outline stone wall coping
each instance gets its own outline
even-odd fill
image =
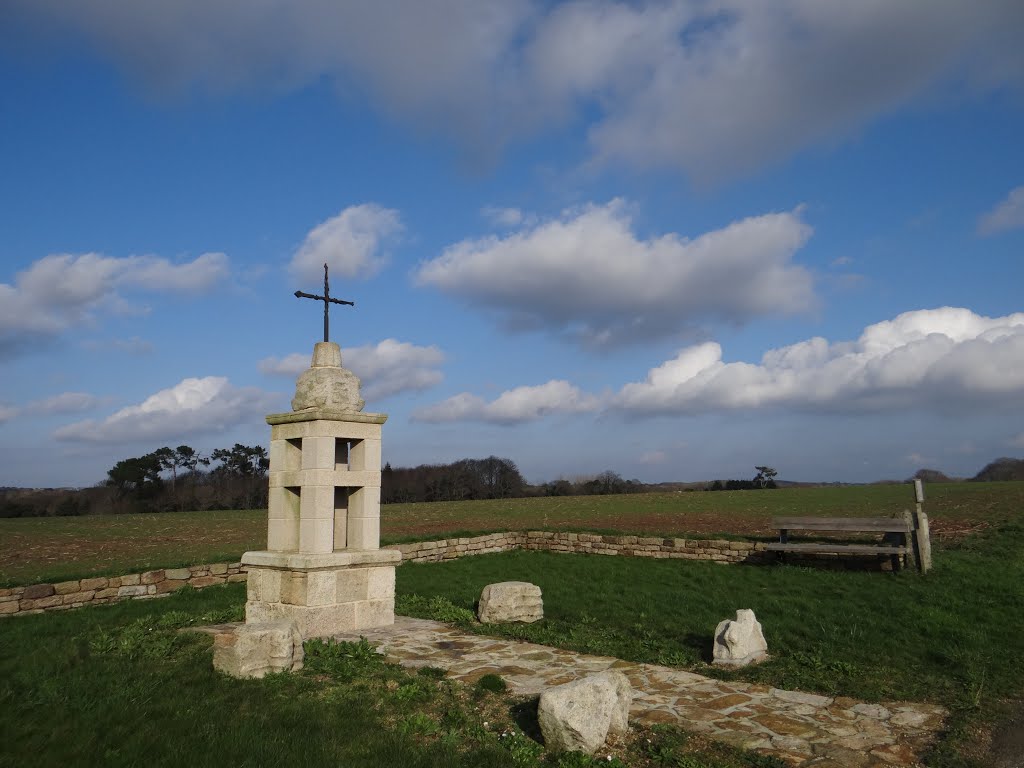
[[[375,413],[366,413],[323,408],[311,408],[300,411],[266,415],[266,422],[272,426],[283,424],[322,420],[359,423],[384,424],[387,420],[387,414]]]
[[[242,565],[299,570],[316,570],[330,568],[365,565],[381,565],[397,563],[403,558],[400,551],[389,549],[380,549],[376,550],[346,550],[329,553],[313,554],[290,552],[258,551],[246,552],[241,559]]]

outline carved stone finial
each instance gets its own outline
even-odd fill
[[[292,411],[300,411],[313,408],[320,408],[345,412],[360,412],[366,404],[360,395],[360,380],[350,371],[342,367],[341,351],[339,345],[333,342],[320,342],[315,344],[311,367],[300,375],[296,383],[296,392],[292,402]]]

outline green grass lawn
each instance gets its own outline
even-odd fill
[[[941,550],[929,575],[830,571],[791,567],[720,566],[713,563],[519,551],[434,564],[410,564],[398,569],[399,612],[435,618],[466,616],[484,585],[495,581],[522,580],[539,584],[544,596],[544,622],[471,629],[580,651],[687,668],[708,675],[875,701],[885,699],[927,701],[943,704],[953,712],[949,732],[928,765],[957,766],[972,764],[964,757],[973,747],[972,734],[996,720],[1005,701],[1024,695],[1024,669],[1018,658],[1024,601],[1024,526],[1019,522],[1000,526]],[[721,619],[733,617],[738,608],[753,608],[764,628],[771,660],[741,671],[725,671],[710,666],[713,629]]]
[[[544,766],[570,768],[672,765],[717,768],[783,768],[782,763],[685,735],[676,729],[635,730],[629,739],[615,747],[615,758],[547,754],[521,727],[532,729],[528,707],[504,693],[470,688],[443,678],[443,672],[429,668],[414,674],[385,663],[366,643],[306,642],[306,666],[302,672],[272,675],[260,681],[232,679],[213,671],[210,637],[178,630],[182,627],[241,618],[245,587],[231,584],[200,591],[185,590],[165,600],[136,602],[0,621],[0,767],[104,766],[190,767],[263,766],[424,768]]]
[[[912,490],[907,484],[701,493],[663,493],[616,496],[557,497],[448,503],[386,505],[382,509],[382,541],[386,543],[492,531],[539,529],[613,531],[640,534],[700,537],[721,536],[771,537],[770,519],[777,515],[882,516],[897,514],[912,504]],[[247,510],[56,518],[0,519],[0,582],[2,586],[141,571],[155,568],[237,560],[243,552],[266,547],[266,510]],[[927,506],[936,542],[962,531],[1010,519],[1024,507],[1024,482],[960,483],[927,486]]]
[[[857,698],[929,700],[953,710],[949,732],[928,762],[936,766],[967,766],[977,735],[998,718],[1003,701],[1024,695],[1024,672],[1017,655],[1024,602],[1024,534],[1019,505],[1024,483],[931,487],[928,506],[939,530],[947,520],[977,532],[936,542],[935,568],[929,575],[835,572],[789,567],[720,566],[710,563],[526,552],[468,558],[443,564],[408,564],[398,569],[399,611],[443,618],[467,616],[485,583],[519,579],[538,583],[545,594],[545,621],[486,630],[572,649],[693,669],[702,673]],[[0,621],[0,766],[71,765],[242,765],[287,764],[330,765],[521,765],[556,764],[526,737],[498,738],[495,723],[506,733],[515,728],[516,702],[383,665],[364,649],[310,644],[307,670],[260,681],[234,681],[212,673],[209,639],[176,633],[178,626],[240,617],[245,593],[239,584],[159,599]],[[744,519],[762,521],[777,513],[874,514],[905,506],[906,486],[858,488],[517,501],[523,515],[495,519],[493,529],[545,527],[531,515],[547,515],[547,527],[589,527],[630,531],[638,519],[654,520],[664,533],[685,532],[706,517],[727,530]],[[5,530],[70,547],[78,540],[120,543],[119,554],[97,564],[111,572],[173,564],[232,547],[216,540],[221,526],[250,533],[264,525],[262,512],[243,512],[11,521]],[[623,747],[618,756],[628,764],[751,768],[770,762],[661,729]],[[764,625],[772,660],[745,670],[728,672],[708,667],[712,629],[739,608],[753,608]],[[70,554],[69,562],[34,565],[26,555],[21,572],[42,575],[82,567]],[[482,510],[510,503],[467,504],[451,524],[459,527]],[[597,522],[591,526],[567,511],[555,519],[554,503],[576,511],[590,504]],[[142,555],[138,540],[159,529],[166,542]],[[393,520],[415,513],[415,506],[383,512]],[[182,549],[181,542],[200,530],[206,538]],[[715,516],[702,505],[721,504]]]

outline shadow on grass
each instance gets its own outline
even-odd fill
[[[692,648],[698,653],[701,660],[710,664],[713,660],[713,655],[714,639],[706,634],[700,634],[691,632],[686,634],[681,638],[680,643],[682,646]]]
[[[511,717],[526,736],[543,745],[545,743],[538,719],[539,698],[532,698],[526,701],[516,704],[510,710]]]

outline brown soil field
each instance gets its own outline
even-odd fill
[[[910,485],[886,485],[798,488],[761,491],[652,493],[620,496],[560,497],[389,505],[382,507],[382,539],[384,543],[506,530],[542,529],[611,532],[703,538],[719,536],[768,539],[775,536],[770,519],[780,515],[856,516],[892,516],[914,504]],[[245,510],[60,518],[0,519],[0,586],[122,573],[199,563],[237,560],[244,551],[263,549],[266,542],[266,510]],[[960,483],[928,486],[926,504],[936,545],[943,546],[996,524],[1017,518],[1024,507],[1024,482]]]

